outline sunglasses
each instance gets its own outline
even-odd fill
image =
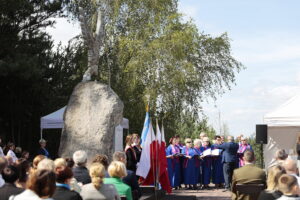
[[[190,142],[185,142],[188,143],[192,143]]]

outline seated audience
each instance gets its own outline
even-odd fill
[[[76,179],[75,180],[74,175],[71,180],[69,186],[70,184],[71,190],[73,190],[79,193],[81,192],[81,188],[78,183]],[[73,169],[75,163],[74,162],[72,158],[65,158],[66,166],[70,168],[71,169]]]
[[[28,160],[29,160],[30,155],[28,151],[23,151],[21,157],[22,158]]]
[[[73,191],[71,191],[70,184],[70,182],[73,176],[73,172],[72,171],[69,167],[65,166],[61,166],[61,167],[56,168],[55,174],[56,172],[56,189],[54,194],[53,197],[56,200],[82,200],[81,196],[77,192]]]
[[[44,155],[37,155],[33,160],[32,166],[34,170],[35,169],[36,170],[38,165],[40,161],[46,158]]]
[[[294,160],[290,159],[286,159],[284,163],[283,162],[283,166],[285,169],[287,174],[291,175],[296,177],[298,182],[298,185],[300,185],[300,177],[297,175],[298,171],[297,164]]]
[[[136,175],[133,171],[129,170],[127,170],[127,176],[125,176],[122,180],[123,182],[131,187],[133,199],[139,199],[141,196],[141,191],[137,180]],[[113,161],[118,161],[123,162],[126,166],[126,154],[124,152],[118,151],[113,154]]]
[[[4,157],[5,155],[2,148],[2,138],[0,136],[0,157]]]
[[[2,173],[3,177],[4,181],[5,179],[5,183],[0,189],[0,200],[8,200],[11,195],[16,195],[21,193],[25,190],[24,189],[16,187],[15,184],[19,177],[19,172],[17,168],[13,166],[9,166],[5,168]]]
[[[22,154],[22,148],[20,147],[16,147],[15,150],[15,154],[18,159],[21,158]]]
[[[299,193],[299,191],[300,193],[297,179],[295,176],[284,174],[279,178],[279,182],[278,186],[279,190],[284,194],[277,200],[300,200]]]
[[[109,177],[107,170],[107,169],[109,165],[108,157],[106,155],[98,154],[97,154],[93,160],[92,163],[96,163],[97,162],[101,164],[105,167],[105,177]]]
[[[130,186],[126,185],[128,184],[123,183],[122,178],[126,177],[127,175],[125,164],[121,162],[117,161],[113,161],[109,166],[108,168],[108,172],[111,178],[105,178],[104,181],[105,184],[113,184],[116,188],[120,196],[126,196],[127,200],[132,200],[132,195]]]
[[[51,199],[53,198],[51,198],[54,193],[56,188],[55,183],[55,174],[53,171],[47,170],[37,170],[30,174],[30,175],[26,185],[27,189],[23,192],[18,195],[11,197],[11,199],[16,200],[34,200]]]
[[[277,166],[270,167],[268,171],[267,182],[267,189],[261,192],[258,198],[258,200],[273,200],[278,198],[282,196],[282,194],[278,189],[278,182],[281,175],[286,174],[286,172],[283,166],[279,165],[277,165]]]
[[[86,168],[87,160],[87,155],[85,151],[79,150],[80,151],[76,151],[73,155],[73,159],[75,163],[75,167],[73,169],[74,178],[80,183],[84,185],[85,184],[91,183],[91,178],[90,178],[88,169]]]
[[[236,200],[241,199],[253,199],[253,197],[249,195],[245,194],[239,194],[236,189],[236,185],[239,184],[265,184],[266,182],[266,176],[265,172],[261,169],[255,166],[254,163],[255,159],[254,152],[250,150],[246,150],[244,153],[243,159],[245,163],[246,164],[242,167],[235,170],[234,170],[233,174],[232,183],[232,190],[233,196],[232,194],[232,199]]]
[[[5,183],[4,179],[3,179],[1,174],[4,169],[7,165],[7,161],[4,157],[0,157],[0,186],[1,188],[4,184]]]
[[[42,160],[38,163],[37,168],[39,170],[44,170],[42,169],[53,171],[54,173],[55,168],[54,161],[50,159],[46,158]]]
[[[90,168],[90,175],[92,183],[84,185],[82,188],[80,195],[82,196],[83,200],[120,200],[120,198],[118,194],[114,185],[110,184],[103,184],[103,180],[105,171],[105,169],[103,165],[99,163],[93,163]]]
[[[14,154],[15,147],[14,143],[11,143],[11,142],[7,144],[6,149],[7,147],[7,152],[6,156],[11,157],[13,163],[15,163],[17,160],[18,159],[15,153]]]
[[[288,154],[286,153],[284,149],[280,149],[276,151],[275,156],[275,161],[273,158],[273,161],[269,167],[267,168],[269,168],[276,165],[282,165],[287,158],[288,158]]]
[[[16,163],[16,167],[18,168],[19,172],[19,178],[17,182],[16,181],[16,186],[20,188],[24,188],[25,190],[26,186],[26,182],[28,178],[28,176],[30,169],[30,162],[23,158],[20,158]]]

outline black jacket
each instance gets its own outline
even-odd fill
[[[72,191],[64,187],[58,186],[57,185],[54,195],[52,197],[53,199],[58,200],[82,200],[82,198],[79,193],[78,193],[74,191]]]
[[[9,183],[5,183],[0,189],[0,200],[8,200],[11,195],[16,195],[21,193],[25,190],[24,189],[16,187],[14,184]]]
[[[140,198],[142,194],[141,195],[141,190],[138,184],[137,180],[136,175],[133,171],[129,170],[127,170],[127,176],[122,179],[123,182],[131,187],[133,199],[135,200]]]
[[[74,177],[77,181],[82,183],[83,185],[86,184],[91,183],[91,179],[89,175],[89,172],[87,168],[82,166],[78,166],[74,168],[73,167],[73,171],[72,169],[74,176]]]

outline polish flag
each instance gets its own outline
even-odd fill
[[[156,148],[157,144],[156,144],[154,131],[152,126],[151,119],[150,121],[148,131],[146,135],[146,137],[142,151],[140,161],[137,169],[136,174],[141,177],[145,180],[143,183],[144,184],[154,184],[154,179],[155,175],[153,169],[154,169],[156,164],[155,157]]]
[[[164,128],[162,124],[162,131],[161,133],[159,129],[158,122],[156,128],[157,136],[156,134],[158,146],[158,158],[159,162],[158,163],[158,179],[162,187],[167,193],[171,193],[172,189],[170,184],[168,174],[167,167],[166,150],[165,152],[166,146],[164,131]]]

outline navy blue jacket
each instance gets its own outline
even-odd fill
[[[227,162],[236,162],[237,158],[237,153],[239,146],[237,143],[231,142],[226,142],[228,143],[224,143],[220,145],[215,145],[217,148],[225,150],[222,153],[222,163]]]

